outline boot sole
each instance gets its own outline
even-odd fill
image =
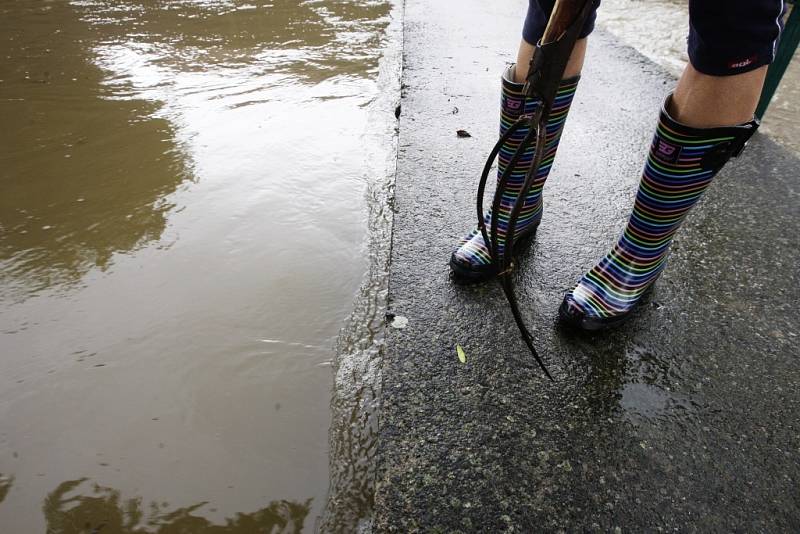
[[[558,313],[560,321],[569,326],[588,332],[595,332],[605,330],[611,330],[620,326],[632,318],[639,307],[647,301],[648,301],[657,280],[654,280],[631,309],[624,314],[618,316],[605,318],[594,317],[572,313],[565,297],[559,308]]]
[[[481,283],[490,280],[496,276],[496,269],[493,263],[484,266],[480,269],[471,268],[464,265],[455,259],[455,254],[452,254],[449,263],[453,282],[460,285],[469,285]],[[514,256],[515,258],[525,249],[529,247],[538,228],[539,222],[534,227],[518,237],[514,244]]]

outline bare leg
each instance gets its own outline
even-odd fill
[[[587,44],[587,37],[576,41],[568,63],[564,73],[564,79],[571,78],[580,74],[583,65]],[[529,64],[533,54],[534,46],[522,39],[518,52],[514,80],[517,83],[523,83],[527,77]]]
[[[673,118],[683,124],[697,128],[705,128],[736,125],[752,120],[761,92],[767,70],[766,66],[742,74],[730,76],[712,76],[701,73],[689,64],[684,71],[673,94],[671,101],[671,107],[668,111]]]

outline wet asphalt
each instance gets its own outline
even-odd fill
[[[467,0],[458,3],[406,0],[402,107],[389,304],[389,312],[408,319],[405,329],[389,327],[384,361],[374,532],[791,532],[800,530],[800,398],[798,252],[800,229],[797,179],[800,161],[765,136],[757,134],[741,157],[726,166],[676,238],[668,268],[635,318],[614,332],[586,336],[560,328],[556,318],[563,293],[610,248],[626,222],[661,103],[675,78],[599,30],[592,36],[587,64],[545,192],[545,215],[533,245],[522,256],[516,280],[521,307],[555,382],[546,380],[520,339],[498,284],[462,287],[449,281],[447,263],[455,243],[475,221],[474,197],[479,170],[497,135],[500,73],[515,51],[524,3],[509,5]],[[459,362],[455,344],[465,347],[466,363]],[[458,138],[458,129],[468,130],[473,137]]]

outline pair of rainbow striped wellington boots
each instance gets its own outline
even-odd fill
[[[624,231],[612,249],[586,273],[565,296],[559,310],[560,319],[566,324],[590,331],[603,329],[623,323],[663,271],[672,239],[691,208],[697,203],[715,175],[731,157],[737,157],[758,126],[757,120],[735,126],[704,129],[694,128],[678,123],[668,113],[670,96],[663,107],[637,192],[633,209]],[[579,79],[575,78],[562,80],[546,129],[545,152],[532,187],[525,198],[518,221],[514,241],[521,244],[533,236],[542,217],[542,190],[553,162],[563,128]],[[450,260],[451,273],[457,282],[472,283],[490,279],[496,275],[487,247],[477,226],[460,241]],[[513,83],[513,65],[505,71],[502,80],[501,118],[500,132],[501,136],[523,113],[531,113],[538,103],[524,97],[522,84]],[[498,216],[498,240],[501,247],[507,230],[506,222],[533,160],[533,146],[519,160],[511,172],[506,193],[501,200],[499,213],[486,215],[487,229],[493,216]],[[498,177],[504,172],[528,129],[520,128],[502,147],[498,156]]]

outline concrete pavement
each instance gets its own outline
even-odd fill
[[[563,294],[614,242],[626,221],[660,105],[675,80],[643,57],[599,31],[592,36],[588,61],[545,193],[545,215],[534,244],[521,258],[517,281],[521,307],[556,383],[547,382],[522,343],[498,284],[462,288],[449,282],[447,261],[455,243],[474,222],[474,196],[479,170],[497,135],[500,73],[516,48],[524,3],[405,1],[405,61],[389,304],[390,312],[409,319],[406,329],[388,328],[384,365],[374,532],[505,532],[576,531],[787,532],[800,530],[800,400],[798,252],[800,229],[797,179],[800,161],[764,136],[757,135],[743,155],[725,168],[677,237],[669,265],[647,306],[624,328],[607,334],[579,335],[560,329],[555,316]],[[464,346],[468,363],[459,363],[454,345]],[[473,137],[457,138],[457,129],[467,129]]]

